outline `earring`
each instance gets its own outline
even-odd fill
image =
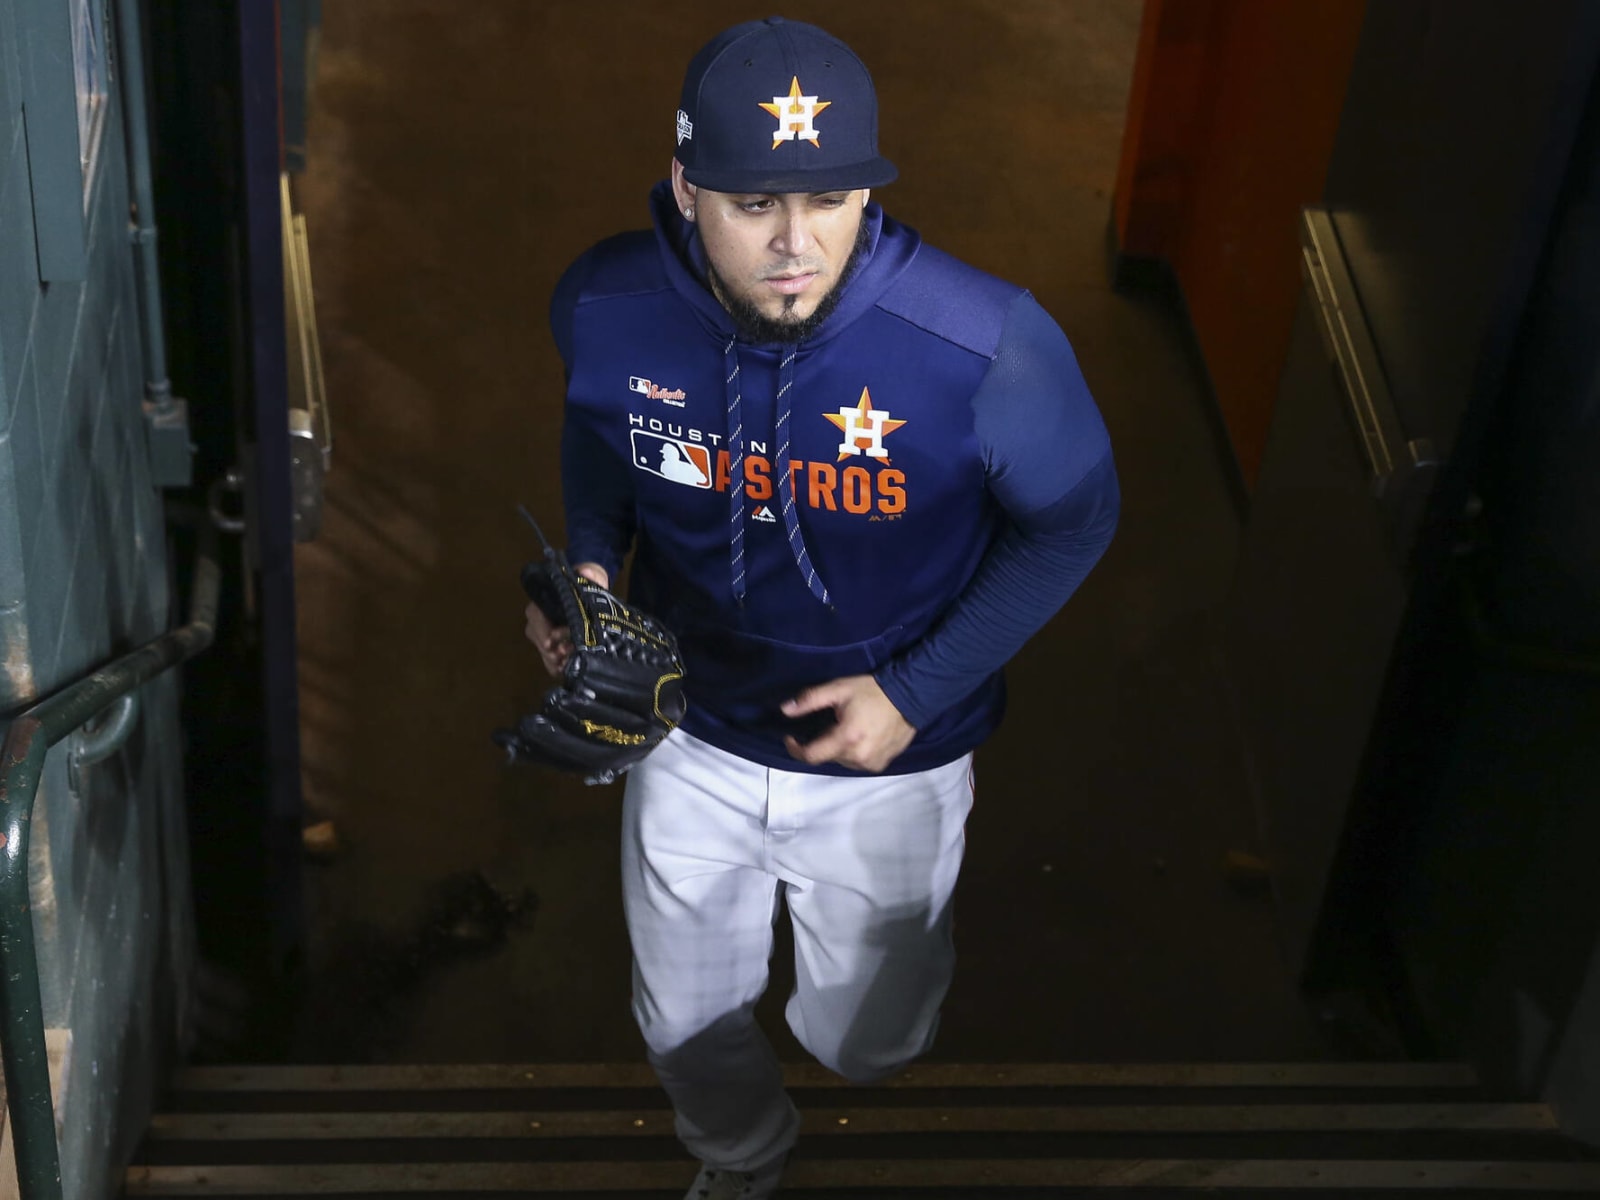
[[[685,217],[692,220],[694,216],[694,210],[693,206],[687,206],[683,211]]]

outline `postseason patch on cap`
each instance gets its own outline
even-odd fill
[[[677,144],[681,146],[684,142],[692,139],[693,133],[693,124],[686,112],[681,107],[676,114],[676,132]]]
[[[799,80],[796,75],[792,80],[789,94],[785,96],[774,96],[771,103],[760,102],[758,106],[778,119],[779,125],[773,134],[772,149],[776,149],[788,140],[804,140],[820,148],[819,133],[814,124],[815,116],[833,103],[812,95],[803,95]]]

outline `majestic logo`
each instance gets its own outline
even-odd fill
[[[693,125],[685,110],[679,109],[676,115],[676,132],[677,144],[681,145],[684,141],[692,139]]]
[[[768,506],[763,504],[756,507],[752,514],[752,520],[764,523],[776,523],[776,519],[772,511]]]
[[[707,489],[712,487],[711,461],[708,448],[702,444],[694,444],[636,429],[630,431],[634,463],[641,469],[673,482],[696,488]]]
[[[838,461],[843,461],[853,455],[863,455],[880,460],[887,466],[890,460],[882,441],[886,436],[908,423],[904,420],[892,419],[888,411],[873,408],[868,388],[864,387],[857,406],[840,408],[836,413],[824,413],[824,417],[843,432],[844,440],[839,447]]]
[[[760,102],[759,107],[778,119],[779,127],[773,134],[773,150],[788,140],[805,140],[820,148],[818,131],[813,123],[817,114],[831,105],[832,101],[820,101],[817,96],[803,96],[797,75],[792,80],[790,93],[786,96],[775,96],[770,104]]]
[[[662,388],[645,378],[630,375],[628,386],[630,390],[673,406],[683,408],[686,404],[686,394],[682,389],[670,390]]]

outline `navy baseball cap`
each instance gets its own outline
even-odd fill
[[[815,26],[773,17],[736,26],[717,36],[698,52],[688,67],[676,120],[677,158],[689,183],[715,191],[743,193],[819,192],[877,187],[892,182],[898,174],[894,165],[878,153],[876,93],[869,72],[848,46]]]

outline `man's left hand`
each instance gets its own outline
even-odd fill
[[[838,718],[835,725],[809,743],[800,743],[791,736],[785,739],[788,751],[795,759],[812,764],[829,762],[873,773],[882,772],[910,743],[917,734],[870,674],[840,678],[808,689],[782,705],[783,714],[794,718],[831,707]]]

